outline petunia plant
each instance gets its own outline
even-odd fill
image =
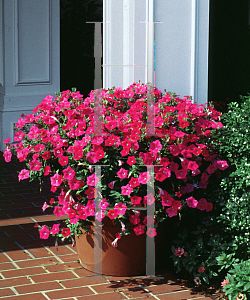
[[[4,155],[6,162],[10,162],[12,154],[16,155],[20,162],[25,161],[28,167],[19,173],[19,180],[38,178],[41,182],[48,175],[51,183],[51,191],[57,194],[48,203],[44,203],[43,210],[53,206],[56,217],[67,215],[64,228],[55,223],[51,228],[45,225],[39,226],[41,238],[47,239],[51,235],[64,239],[72,238],[74,246],[74,236],[80,232],[79,227],[88,230],[87,226],[95,220],[111,219],[117,228],[117,235],[112,245],[116,246],[119,239],[133,231],[138,235],[146,233],[149,237],[155,237],[158,224],[167,218],[176,217],[180,219],[184,214],[203,217],[213,211],[214,207],[211,188],[221,178],[221,172],[228,167],[227,161],[222,160],[211,143],[213,132],[223,126],[220,120],[221,114],[208,105],[192,103],[191,97],[187,96],[182,99],[169,92],[164,95],[156,88],[151,89],[147,84],[134,83],[125,90],[118,88],[93,90],[86,99],[76,89],[64,91],[54,97],[49,95],[34,109],[32,114],[21,117],[15,125],[16,132],[14,136],[15,144],[10,144],[10,139],[4,140],[7,144]],[[145,208],[155,204],[155,213],[153,217],[146,214]],[[155,194],[148,192],[148,187],[154,188]],[[150,98],[154,100],[153,105],[148,103]]]

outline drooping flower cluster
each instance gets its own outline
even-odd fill
[[[49,95],[33,110],[33,114],[22,116],[15,125],[17,130],[14,137],[15,145],[9,145],[10,139],[3,141],[7,143],[4,156],[7,163],[11,160],[12,153],[16,154],[20,162],[27,161],[29,166],[18,174],[19,181],[29,178],[49,176],[53,193],[59,190],[60,195],[44,205],[43,210],[52,206],[57,217],[68,215],[67,227],[61,229],[57,223],[51,228],[44,225],[40,228],[40,237],[46,239],[50,234],[63,238],[73,237],[79,226],[83,227],[95,218],[100,222],[106,217],[123,226],[112,245],[116,246],[119,238],[133,230],[137,236],[146,232],[151,238],[157,234],[154,226],[163,216],[171,218],[181,213],[184,207],[208,212],[213,209],[213,204],[203,197],[199,199],[195,199],[195,191],[206,189],[211,178],[220,176],[220,172],[228,167],[227,162],[220,160],[216,152],[210,145],[213,131],[224,126],[218,121],[221,114],[209,106],[193,104],[187,95],[183,100],[167,92],[163,97],[157,88],[151,89],[146,85],[133,83],[127,90],[116,88],[105,90],[92,91],[85,100],[79,92],[66,90],[54,99]],[[154,99],[153,111],[154,135],[149,134],[152,130],[149,122],[153,115],[148,115],[149,107],[148,101],[150,97]],[[154,204],[156,208],[155,215],[146,217],[142,209]],[[152,186],[153,178],[155,181],[153,189],[157,191],[155,195],[151,193],[147,194],[147,186]],[[96,197],[100,197],[100,201],[96,202]],[[97,176],[98,170],[102,177]]]

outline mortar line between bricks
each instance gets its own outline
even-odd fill
[[[4,233],[5,233],[7,237],[11,237],[10,236],[7,231],[4,231]]]
[[[8,254],[1,249],[0,250],[12,263],[17,269],[21,269],[14,261]],[[2,276],[5,278],[3,275]]]
[[[64,245],[69,249],[75,254],[77,254],[77,252],[71,248],[73,248],[71,245],[71,247],[68,245]]]
[[[89,289],[93,292],[94,292],[95,296],[96,295],[99,293],[97,292],[90,286],[88,286]]]
[[[75,270],[70,270],[73,274],[74,275],[78,278],[81,278],[78,274],[73,271]]]
[[[64,263],[65,262],[61,260],[60,257],[55,254],[53,254],[55,253],[51,251],[53,250],[51,250],[42,244],[41,244],[44,248],[56,258],[60,263]]]
[[[17,242],[14,242],[17,246],[21,248],[24,252],[28,254],[31,258],[36,259],[36,257],[26,249]]]
[[[15,295],[20,295],[17,290],[13,287],[7,287],[9,288],[13,291]]]
[[[126,299],[132,299],[124,293],[125,292],[119,291],[118,292],[123,295]],[[139,297],[138,300],[140,299]]]
[[[41,293],[47,300],[51,300],[44,292],[43,290]]]
[[[36,282],[29,276],[31,275],[27,275],[26,277],[29,281],[30,279],[30,281],[32,284],[36,284]],[[25,284],[20,285],[22,286]],[[29,285],[28,283],[27,285]]]
[[[159,298],[151,292],[146,288],[137,282],[137,285],[152,296],[154,299],[159,300],[161,299]]]

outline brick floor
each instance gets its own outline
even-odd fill
[[[77,300],[110,300],[141,299],[175,300],[196,299],[207,300],[211,298],[198,294],[193,294],[191,290],[178,284],[176,276],[166,271],[159,274],[162,279],[141,277],[120,277],[96,275],[82,267],[78,260],[77,249],[66,243],[59,245],[58,251],[55,250],[53,238],[46,240],[40,240],[37,228],[34,228],[35,223],[51,225],[57,221],[63,220],[64,216],[57,220],[50,210],[42,211],[41,204],[54,196],[50,191],[50,183],[46,181],[40,194],[38,182],[18,181],[17,174],[25,165],[14,161],[9,163],[5,162],[0,151],[0,299],[13,300],[50,300],[54,299]]]

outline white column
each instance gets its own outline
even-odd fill
[[[0,1],[0,15],[2,12],[3,28],[2,33],[0,24],[0,44],[3,40],[3,49],[2,60],[0,56],[3,73],[0,67],[0,81],[3,74],[3,87],[4,91],[0,100],[1,127],[0,140],[0,146],[3,150],[3,145],[2,141],[8,137],[13,138],[13,123],[17,122],[22,113],[26,114],[31,112],[42,100],[48,94],[55,96],[55,92],[60,92],[60,1],[44,0],[10,0],[6,1]]]
[[[157,0],[155,3],[155,11],[154,16],[156,20],[162,20],[163,24],[155,27],[155,80],[157,88],[164,92],[164,88],[168,91],[174,92],[182,97],[186,95],[192,96],[194,101],[200,103],[206,103],[208,91],[208,52],[209,30],[209,0]]]
[[[125,0],[121,1],[115,0],[104,0],[103,3],[103,88],[121,87],[124,89],[136,81],[143,83],[147,83],[147,72],[146,68],[147,62],[147,39],[146,37],[147,33],[146,20],[148,19],[147,12],[153,20],[153,11],[149,10],[148,6],[151,0]]]

